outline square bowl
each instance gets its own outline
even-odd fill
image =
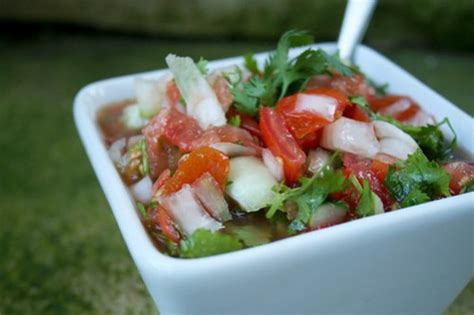
[[[161,314],[224,314],[247,313],[257,314],[344,313],[441,313],[451,302],[473,276],[473,257],[474,193],[460,195],[342,224],[329,228],[292,237],[261,246],[210,257],[195,259],[183,259],[168,257],[155,248],[139,218],[134,201],[109,157],[96,118],[99,109],[110,102],[133,97],[133,81],[136,76],[156,78],[168,70],[162,70],[108,79],[90,84],[80,90],[74,101],[74,117],[81,139],[131,255]],[[375,51],[365,46],[360,46],[356,53],[355,63],[373,80],[381,83],[388,82],[391,93],[408,94],[438,120],[448,116],[458,135],[458,157],[472,159],[474,146],[472,118],[405,71]],[[211,69],[233,64],[243,65],[243,58],[235,57],[208,63]],[[336,51],[336,43],[324,43],[313,46],[331,53]],[[256,54],[258,62],[263,62],[269,53]],[[305,48],[291,50],[293,56]]]

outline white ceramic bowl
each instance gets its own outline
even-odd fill
[[[77,95],[74,102],[74,117],[80,136],[133,259],[161,314],[223,314],[382,313],[441,313],[452,301],[473,276],[473,256],[474,194],[470,193],[424,204],[385,214],[358,220],[274,242],[270,244],[212,257],[185,260],[165,256],[154,247],[138,217],[133,200],[108,156],[96,119],[97,110],[109,102],[133,97],[133,81],[135,74],[93,83],[83,88]],[[383,56],[368,47],[360,46],[354,60],[369,77],[380,83],[388,82],[390,92],[410,95],[439,120],[449,117],[458,135],[460,154],[473,159],[473,119],[448,101]],[[242,64],[242,58],[238,57],[208,63],[211,68],[234,64]],[[333,53],[337,47],[333,42],[314,46]],[[158,77],[164,70],[145,73],[139,76]],[[267,57],[267,53],[256,55],[259,62]],[[302,50],[294,49],[293,54]]]

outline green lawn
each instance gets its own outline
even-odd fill
[[[272,44],[258,43],[213,41],[188,43],[176,41],[110,36],[66,35],[47,33],[37,37],[26,39],[0,39],[0,153],[0,314],[155,314],[154,306],[124,245],[106,201],[100,189],[75,130],[72,115],[73,96],[83,85],[99,79],[164,67],[164,56],[169,52],[211,59],[270,49]],[[472,78],[474,71],[474,56],[405,49],[384,52],[389,56],[472,115],[474,112]],[[474,310],[474,281],[451,308],[448,314],[468,314]]]

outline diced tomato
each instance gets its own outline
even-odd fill
[[[192,143],[204,133],[196,120],[189,116],[174,109],[164,109],[148,123],[146,127],[142,130],[147,140],[147,145],[155,147],[162,135],[169,143],[170,143],[179,147],[180,150],[184,152],[189,152],[192,148]]]
[[[195,149],[213,144],[219,142],[223,142],[238,143],[248,147],[255,148],[259,153],[261,149],[249,132],[241,128],[229,125],[226,125],[218,127],[212,127],[208,129],[197,139],[193,142],[191,147]]]
[[[228,110],[233,100],[233,97],[231,91],[229,87],[229,84],[225,78],[221,76],[218,76],[215,80],[212,85],[212,88],[214,91],[220,104],[225,112]]]
[[[209,172],[219,184],[222,190],[224,189],[229,169],[229,158],[219,151],[209,147],[201,147],[191,152],[184,161],[180,162],[176,171],[172,177],[165,182],[162,188],[165,195],[178,191],[185,184],[191,184],[205,173]]]
[[[370,167],[372,171],[373,171],[381,183],[384,183],[386,175],[387,175],[390,165],[379,160],[375,159],[376,160],[373,160]]]
[[[306,135],[306,136],[301,139],[296,139],[299,146],[306,152],[307,152],[318,147],[321,139],[322,133],[322,129],[315,131]]]
[[[261,133],[259,125],[257,121],[252,117],[246,114],[238,112],[238,111],[231,107],[227,113],[227,118],[229,119],[233,117],[238,115],[240,118],[240,125],[239,127],[249,132],[252,136],[257,137],[260,141],[261,139]]]
[[[181,97],[180,92],[174,80],[170,80],[167,84],[166,89],[166,94],[170,103],[171,106],[173,107],[177,105]]]
[[[450,187],[451,193],[455,195],[459,194],[463,187],[467,184],[474,180],[474,163],[461,161],[457,161],[455,162],[451,162],[444,165],[444,169],[447,171],[450,176]]]
[[[173,222],[166,209],[160,206],[159,205],[152,217],[152,222],[157,225],[158,225],[163,234],[170,240],[175,243],[179,243],[180,239],[180,235],[173,223]]]
[[[325,75],[320,76],[316,76],[309,81],[308,86],[309,88],[322,87],[327,87],[335,89],[346,95],[351,96],[359,95],[360,96],[364,96],[368,101],[375,95],[375,91],[367,82],[364,76],[360,74],[358,74],[351,76],[344,76],[340,74],[336,73],[332,77]]]
[[[320,129],[340,117],[345,108],[349,103],[345,95],[334,89],[322,88],[312,89],[286,97],[280,100],[276,106],[276,111],[285,118],[286,124],[292,133],[297,139],[301,139],[310,133]],[[307,95],[316,95],[330,98],[329,101],[322,103],[323,98],[318,101],[311,101]],[[337,108],[330,108],[335,105]],[[304,99],[310,102],[303,101]]]
[[[386,177],[383,173],[383,168],[386,166],[378,165],[378,163],[375,167],[372,161],[346,152],[343,156],[343,163],[345,168],[352,174],[361,182],[364,178],[368,181],[372,191],[377,194],[380,198],[384,206],[385,211],[390,210],[394,202],[387,188],[385,187],[384,182],[379,178]]]
[[[390,95],[386,96],[373,98],[370,102],[370,105],[373,110],[380,113],[385,115],[389,115],[402,122],[406,121],[412,118],[420,111],[420,107],[414,100],[407,96],[397,95]]]
[[[165,169],[159,176],[155,182],[152,187],[152,195],[155,195],[156,193],[171,176],[171,172],[170,169]]]
[[[365,122],[371,122],[370,118],[369,117],[366,112],[365,112],[356,105],[353,104],[352,106],[349,106],[345,109],[344,114],[345,117],[353,119],[358,121]]]
[[[303,168],[306,158],[305,154],[298,145],[296,141],[285,125],[284,119],[279,115],[277,111],[263,106],[260,110],[260,127],[262,134],[263,141],[273,154],[274,156],[279,157],[283,160],[283,165],[286,181],[291,184],[296,183],[303,173]]]

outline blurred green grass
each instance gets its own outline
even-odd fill
[[[72,104],[75,93],[87,83],[108,77],[162,68],[167,52],[213,59],[272,49],[273,43],[213,41],[190,42],[101,35],[96,36],[53,34],[44,34],[38,37],[23,39],[0,39],[0,145],[1,149],[0,160],[0,314],[156,314],[154,306],[127,251],[77,135],[72,118]],[[474,70],[474,55],[406,49],[397,49],[383,52],[406,69],[472,115],[474,111],[472,81]],[[446,314],[468,314],[474,310],[474,281],[469,286]]]

